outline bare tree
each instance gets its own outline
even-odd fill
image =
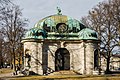
[[[12,0],[0,0],[0,12],[6,7],[8,7],[10,5],[14,5],[12,2]]]
[[[11,0],[0,0],[0,4],[3,5],[10,3],[12,3]]]
[[[106,59],[107,63],[106,73],[107,72],[111,71],[109,70],[110,60],[111,57],[113,52],[116,50],[120,49],[119,40],[120,35],[118,33],[119,31],[118,30],[120,26],[120,18],[119,20],[120,14],[120,0],[108,0],[100,3],[90,11],[88,16],[83,18],[82,20],[84,23],[89,25],[89,27],[90,27],[97,31],[98,33],[98,37],[100,41],[101,39],[100,47],[100,51],[105,54],[103,55]]]
[[[0,68],[4,67],[3,66],[3,54],[2,56],[3,52],[2,54],[2,47],[3,49],[2,45],[3,41],[3,36],[1,32],[0,33]],[[13,2],[10,1],[12,0],[0,0],[0,14],[1,12],[6,6],[7,5]]]
[[[26,24],[27,26],[27,21],[26,19],[22,19],[22,13],[20,8],[18,8],[20,7],[15,5],[13,6],[7,7],[2,10],[0,16],[0,24],[2,32],[4,35],[4,39],[5,43],[7,42],[9,46],[9,50],[11,50],[8,52],[12,52],[9,54],[11,54],[11,58],[12,60],[10,61],[13,61],[13,66],[15,72],[16,70],[15,62],[16,58],[16,57],[19,52],[18,53],[20,46],[21,48],[21,38],[23,37],[25,29]]]

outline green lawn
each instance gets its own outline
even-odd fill
[[[116,74],[118,75],[57,75],[43,76],[34,76],[36,75],[30,76],[22,76],[8,77],[7,79],[7,77],[4,79],[15,80],[120,80],[120,74]],[[2,68],[4,69],[0,69],[0,74],[10,73],[14,71],[13,70],[6,68]]]

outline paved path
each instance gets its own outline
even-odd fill
[[[6,73],[4,74],[0,74],[0,78],[3,77],[10,77],[14,75],[11,73]]]
[[[0,80],[9,80],[7,79],[5,78],[12,77],[13,77],[13,74],[11,73],[6,73],[4,74],[0,74]]]
[[[7,73],[3,74],[0,74],[0,80],[9,80],[9,78],[17,77],[20,76],[24,76],[22,74],[20,75],[13,75],[13,73]]]

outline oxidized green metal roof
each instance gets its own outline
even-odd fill
[[[30,29],[30,30],[26,32],[25,37],[26,38],[34,38],[43,39],[47,37],[47,35],[46,31],[43,30],[38,28],[34,28]]]
[[[57,27],[55,26],[59,23],[66,23],[64,24],[69,25],[67,26],[71,29],[73,27],[75,27],[80,30],[81,26],[80,28],[81,23],[77,20],[67,16],[63,15],[51,15],[53,16],[49,16],[41,20],[37,23],[36,22],[35,27],[37,27],[41,29],[43,29],[43,27],[46,23],[48,27],[49,26],[52,28],[50,29],[55,28]]]
[[[95,31],[88,28],[84,28],[86,29],[82,29],[79,33],[79,39],[86,40],[90,39],[89,40],[91,39],[94,40],[98,40],[97,35],[97,33]]]
[[[72,18],[65,15],[62,15],[59,11],[58,14],[49,16],[44,18],[45,19],[40,20],[39,22],[35,24],[35,26],[26,33],[25,38],[26,39],[34,38],[35,39],[54,39],[58,40],[62,39],[69,40],[83,40],[85,39],[88,40],[86,39],[90,40],[88,39],[93,40],[97,40],[97,36],[96,32],[88,28],[87,28],[81,23],[77,20]]]

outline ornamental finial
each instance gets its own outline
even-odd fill
[[[58,6],[57,9],[58,13],[56,14],[61,15],[62,15],[61,10]]]

